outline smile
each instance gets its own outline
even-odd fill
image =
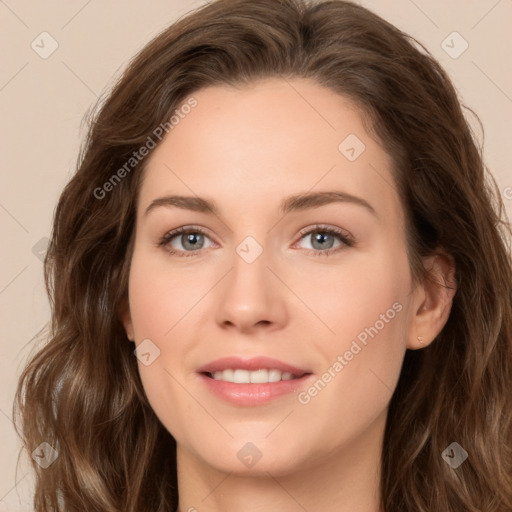
[[[255,406],[267,404],[281,397],[293,399],[294,394],[303,389],[314,379],[313,373],[309,370],[272,358],[261,356],[248,359],[238,356],[218,359],[200,367],[197,372],[208,393],[223,401],[235,406]]]
[[[245,384],[251,383],[256,384],[271,383],[275,382],[293,380],[301,377],[303,375],[295,375],[289,372],[284,372],[278,369],[259,369],[255,371],[250,371],[242,369],[226,369],[222,371],[217,371],[207,374],[213,379],[226,382]]]

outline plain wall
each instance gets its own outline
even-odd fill
[[[62,188],[74,171],[79,147],[85,133],[81,124],[82,117],[133,55],[168,24],[204,2],[187,0],[168,0],[138,1],[86,0],[31,2],[23,0],[0,1],[1,66],[0,75],[1,154],[0,187],[0,227],[3,240],[0,271],[0,319],[2,325],[0,368],[2,383],[0,394],[0,511],[32,511],[31,498],[32,478],[22,457],[16,476],[15,471],[20,444],[12,425],[12,404],[17,378],[34,344],[31,339],[49,321],[49,308],[44,289],[41,258],[44,254],[45,240],[50,234],[53,211]],[[512,3],[504,0],[365,0],[360,2],[423,43],[448,71],[464,104],[472,108],[482,120],[485,132],[484,154],[487,164],[496,178],[506,203],[508,215],[512,217],[512,177],[508,149],[511,140],[512,78],[510,63]],[[450,36],[456,30],[470,46],[456,59],[443,50],[442,41],[453,56],[462,49],[463,40]],[[48,32],[58,44],[56,51],[46,58],[39,56],[51,50],[52,39],[41,32]]]

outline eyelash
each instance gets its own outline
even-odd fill
[[[343,245],[335,248],[328,249],[323,251],[312,249],[306,249],[312,251],[318,256],[329,256],[333,254],[355,245],[353,238],[338,228],[322,225],[317,225],[300,231],[300,241],[306,236],[312,233],[320,233],[333,235],[337,236]],[[199,233],[208,237],[206,231],[197,226],[183,226],[165,234],[157,244],[158,247],[164,247],[168,245],[172,239],[181,234]],[[192,251],[178,251],[166,248],[166,251],[171,255],[176,255],[179,257],[191,257],[199,255],[202,250]]]

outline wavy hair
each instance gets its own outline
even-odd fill
[[[210,85],[226,84],[240,87],[266,77],[307,78],[354,101],[368,125],[394,160],[394,179],[406,216],[406,241],[411,270],[416,282],[430,277],[421,258],[440,252],[453,256],[457,289],[448,323],[433,343],[421,350],[407,350],[397,387],[390,403],[382,454],[381,505],[384,512],[503,512],[512,510],[512,273],[510,251],[511,232],[497,185],[484,164],[481,150],[447,74],[421,44],[362,6],[340,0],[216,0],[188,14],[164,30],[135,56],[105,98],[101,99],[88,119],[88,131],[78,159],[76,172],[64,189],[55,210],[51,238],[44,266],[45,282],[51,305],[51,321],[44,345],[32,354],[20,377],[13,410],[19,434],[29,454],[44,441],[56,449],[59,457],[46,470],[31,460],[36,477],[34,511],[167,512],[176,509],[178,501],[175,441],[155,415],[144,392],[134,354],[117,313],[126,298],[138,192],[145,165],[144,158],[113,184],[110,180],[192,93]],[[470,456],[455,470],[442,459],[441,452],[455,440]],[[109,182],[109,194],[99,194]]]

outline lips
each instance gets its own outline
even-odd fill
[[[215,396],[233,405],[242,406],[254,406],[266,404],[280,397],[293,394],[310,383],[314,376],[308,369],[302,368],[269,357],[256,357],[249,359],[243,359],[239,357],[229,357],[227,358],[219,359],[200,367],[197,371],[201,380],[209,391]]]

